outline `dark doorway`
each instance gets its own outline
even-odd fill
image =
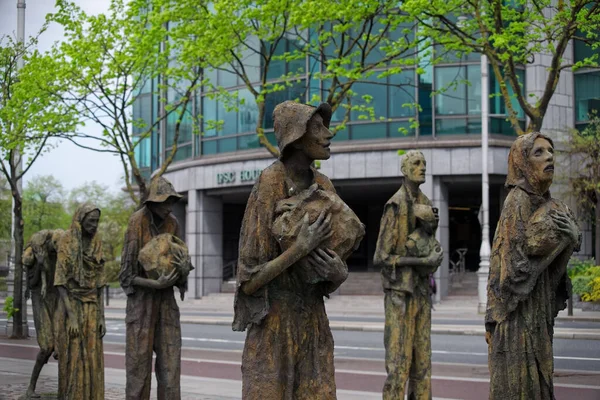
[[[376,247],[379,231],[380,222],[383,212],[385,204],[394,193],[401,187],[402,178],[380,178],[382,179],[360,180],[338,180],[333,182],[338,194],[348,205],[365,225],[366,233],[358,249],[346,260],[350,272],[375,272],[380,270],[373,265],[373,259]]]
[[[459,261],[460,253],[464,253],[464,266],[466,271],[473,272],[479,270],[481,239],[482,231],[479,214],[482,200],[481,181],[473,177],[458,177],[445,180],[448,188],[449,208],[449,253],[451,265]],[[490,177],[490,215],[490,245],[491,245],[496,226],[499,219],[503,177]]]

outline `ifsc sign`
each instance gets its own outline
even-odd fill
[[[258,169],[254,169],[250,170],[246,170],[217,173],[217,184],[219,185],[236,183],[238,176],[241,183],[254,182],[259,176],[262,170]]]

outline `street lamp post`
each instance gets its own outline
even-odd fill
[[[478,281],[478,313],[485,313],[487,301],[487,283],[489,272],[491,250],[489,232],[489,186],[488,163],[489,104],[489,72],[487,56],[484,54],[481,55],[481,109],[482,125],[481,140],[482,162],[482,208],[481,212],[482,220],[482,235],[480,251],[480,259],[479,270],[477,271]]]
[[[14,276],[12,273],[16,267],[16,263],[11,270],[9,267],[9,275],[7,278],[9,295],[13,295],[16,293],[21,293],[22,300],[21,305],[22,325],[25,336],[28,336],[27,303],[24,293],[26,292],[24,285],[25,279],[22,277],[21,284],[22,287],[20,291],[15,291],[14,282]],[[17,0],[17,43],[24,44],[25,36],[25,14],[26,4],[25,0]],[[22,170],[22,155],[17,147],[13,153],[10,163],[15,169],[15,174],[20,175]],[[7,260],[9,265],[16,259],[16,250],[14,237],[16,228],[15,223],[14,213],[12,213],[11,230],[11,250],[12,260]],[[16,70],[22,69],[24,63],[23,56],[17,58]],[[17,179],[17,192],[22,195],[22,179]],[[13,211],[14,209],[14,196],[12,199]],[[7,322],[7,334],[10,325]],[[23,272],[20,276],[24,277]]]

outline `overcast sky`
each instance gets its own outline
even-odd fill
[[[94,180],[108,186],[113,192],[122,188],[121,181],[123,170],[118,158],[110,154],[100,153],[82,149],[68,142],[61,142],[50,152],[38,159],[25,177],[25,183],[36,175],[52,175],[61,182],[69,190],[86,182]],[[54,11],[55,0],[26,0],[25,33],[26,37],[36,34],[43,24],[47,14]],[[9,34],[16,37],[17,21],[17,0],[0,0],[0,35]],[[48,50],[54,42],[62,40],[63,36],[62,31],[59,26],[53,25],[40,37],[39,46],[40,51]],[[110,2],[109,0],[74,0],[88,13],[99,13],[107,10]],[[101,130],[89,122],[85,128],[87,134],[100,134]]]

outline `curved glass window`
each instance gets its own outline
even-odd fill
[[[576,122],[580,123],[588,121],[590,118],[590,114],[594,112],[600,112],[600,71],[595,71],[593,72],[580,73],[574,75],[575,91],[575,108]]]

